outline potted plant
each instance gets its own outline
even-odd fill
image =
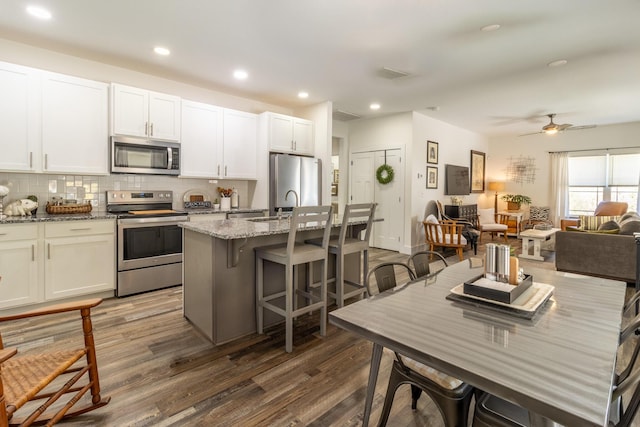
[[[33,195],[29,195],[28,194],[27,199],[31,200],[37,204],[38,203],[38,199],[37,196]],[[32,215],[35,215],[37,212],[37,208],[30,212],[32,212]]]
[[[521,204],[531,204],[531,198],[527,196],[518,194],[506,194],[501,197],[501,199],[507,202],[507,210],[512,211],[516,211],[520,210]]]
[[[220,210],[220,203],[218,198],[215,198],[213,204],[214,211],[215,210]]]

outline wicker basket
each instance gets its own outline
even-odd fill
[[[69,214],[88,213],[92,211],[92,203],[82,204],[53,205],[47,203],[46,208],[46,212],[49,214]]]

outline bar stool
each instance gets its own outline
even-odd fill
[[[335,277],[327,280],[327,283],[335,283],[335,292],[328,291],[328,295],[335,300],[338,307],[343,307],[346,299],[362,295],[367,291],[365,284],[366,275],[368,271],[368,257],[369,243],[376,203],[365,203],[363,204],[353,204],[345,206],[340,232],[338,236],[331,236],[329,243],[328,252],[335,255],[336,260],[335,263],[336,270]],[[358,252],[359,258],[362,257],[362,267],[359,272],[358,282],[351,281],[344,278],[344,263],[345,255],[353,254]],[[365,228],[359,231],[364,233],[363,240],[356,236],[347,237],[347,232],[349,227],[349,223],[355,220],[360,220],[365,222]],[[317,245],[322,244],[321,239],[311,239],[306,242]]]
[[[320,324],[320,333],[323,337],[326,333],[327,309],[326,301],[327,251],[332,221],[331,206],[294,207],[290,222],[290,229],[287,243],[260,247],[255,247],[256,271],[256,288],[257,330],[259,334],[263,333],[264,315],[264,308],[285,317],[286,343],[286,351],[291,353],[293,345],[293,319],[302,314],[321,309]],[[297,289],[297,276],[294,272],[298,265],[311,263],[315,261],[322,261],[320,291],[318,296],[308,291]],[[284,291],[278,292],[268,295],[264,295],[264,260],[284,265],[285,269],[285,278]],[[310,226],[319,226],[324,227],[321,246],[296,242],[296,235],[298,231]],[[307,304],[299,307],[297,301],[298,296],[305,297]],[[310,272],[307,276],[307,282],[311,281]],[[278,298],[280,304],[275,303]]]

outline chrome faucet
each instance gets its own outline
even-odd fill
[[[296,191],[292,189],[291,189],[287,191],[285,195],[285,201],[287,200],[289,193],[293,193],[295,197],[296,201],[295,202],[295,207],[299,207],[299,197]]]

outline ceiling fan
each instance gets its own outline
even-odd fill
[[[550,121],[547,125],[543,126],[541,131],[520,135],[518,136],[524,136],[544,133],[548,135],[553,135],[559,132],[562,132],[566,130],[580,130],[592,128],[596,127],[596,125],[592,125],[574,126],[571,124],[558,124],[553,121],[553,119],[557,114],[548,114],[545,116],[549,117]]]

